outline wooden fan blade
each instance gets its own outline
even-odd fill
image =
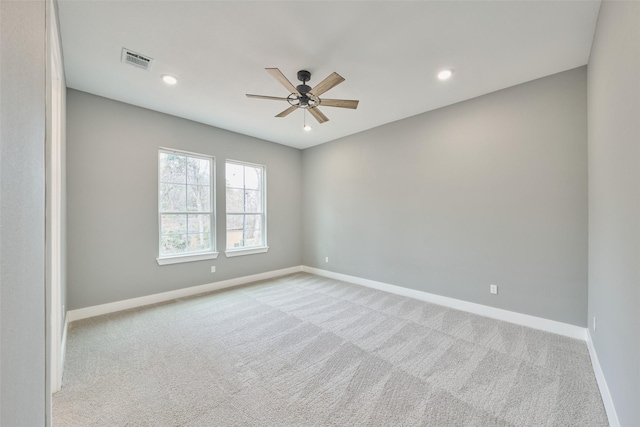
[[[309,113],[321,124],[330,120],[316,107],[311,107],[313,108],[308,108]]]
[[[284,86],[289,92],[298,95],[296,96],[301,96],[301,95],[296,88],[284,75],[278,68],[266,68],[266,71],[270,74]]]
[[[315,96],[319,96],[325,92],[339,84],[345,80],[342,76],[334,72],[322,81],[315,86],[309,93]]]
[[[298,107],[294,105],[288,108],[282,112],[275,116],[276,117],[284,117],[288,115],[292,112],[298,108]]]
[[[251,98],[266,99],[271,100],[288,101],[288,98],[278,97],[268,96],[256,95],[250,94],[246,94],[247,97]]]
[[[357,100],[352,100],[330,99],[326,99],[322,98],[319,105],[333,107],[347,108],[352,109],[356,109],[358,105],[359,101]]]

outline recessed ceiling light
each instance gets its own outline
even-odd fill
[[[452,70],[447,69],[447,70],[440,71],[438,74],[438,78],[441,80],[445,80],[449,79],[452,75]]]
[[[167,84],[171,85],[175,85],[178,81],[178,79],[174,76],[166,74],[163,74],[161,77],[163,81]]]

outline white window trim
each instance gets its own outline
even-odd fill
[[[269,249],[267,237],[268,232],[267,221],[267,169],[265,165],[230,159],[225,159],[225,178],[226,176],[226,166],[227,162],[230,162],[247,166],[256,167],[261,167],[263,171],[263,186],[262,190],[263,212],[263,246],[235,248],[227,248],[227,235],[226,222],[227,218],[226,203],[226,178],[225,182],[225,257],[232,257],[262,253],[266,253]]]
[[[210,177],[211,199],[211,240],[212,250],[205,252],[196,252],[181,254],[174,254],[160,257],[159,248],[161,236],[161,214],[159,206],[159,197],[158,200],[158,256],[156,260],[159,266],[205,260],[216,259],[220,253],[217,250],[217,234],[216,195],[215,181],[216,167],[215,157],[208,155],[186,151],[165,147],[158,147],[158,153],[165,152],[193,157],[197,157],[207,159],[211,161]],[[160,183],[160,168],[158,163],[158,191]]]
[[[208,252],[206,253],[201,253],[184,255],[172,256],[160,257],[156,258],[157,263],[162,266],[163,265],[167,265],[181,263],[214,259],[218,258],[219,252]]]
[[[262,246],[260,247],[255,247],[236,249],[230,249],[225,251],[225,257],[234,257],[238,256],[249,255],[268,252],[269,246]]]

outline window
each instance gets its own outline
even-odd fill
[[[214,158],[206,156],[163,149],[159,150],[159,256],[157,260],[159,265],[216,258],[215,247],[214,174]]]
[[[226,256],[233,256],[265,252],[269,249],[266,244],[266,202],[265,194],[266,190],[265,167],[260,165],[251,164],[227,160],[225,173],[226,179]]]

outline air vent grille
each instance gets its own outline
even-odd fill
[[[128,64],[145,70],[149,70],[153,59],[125,48],[122,48],[122,55],[121,59],[122,63]]]

